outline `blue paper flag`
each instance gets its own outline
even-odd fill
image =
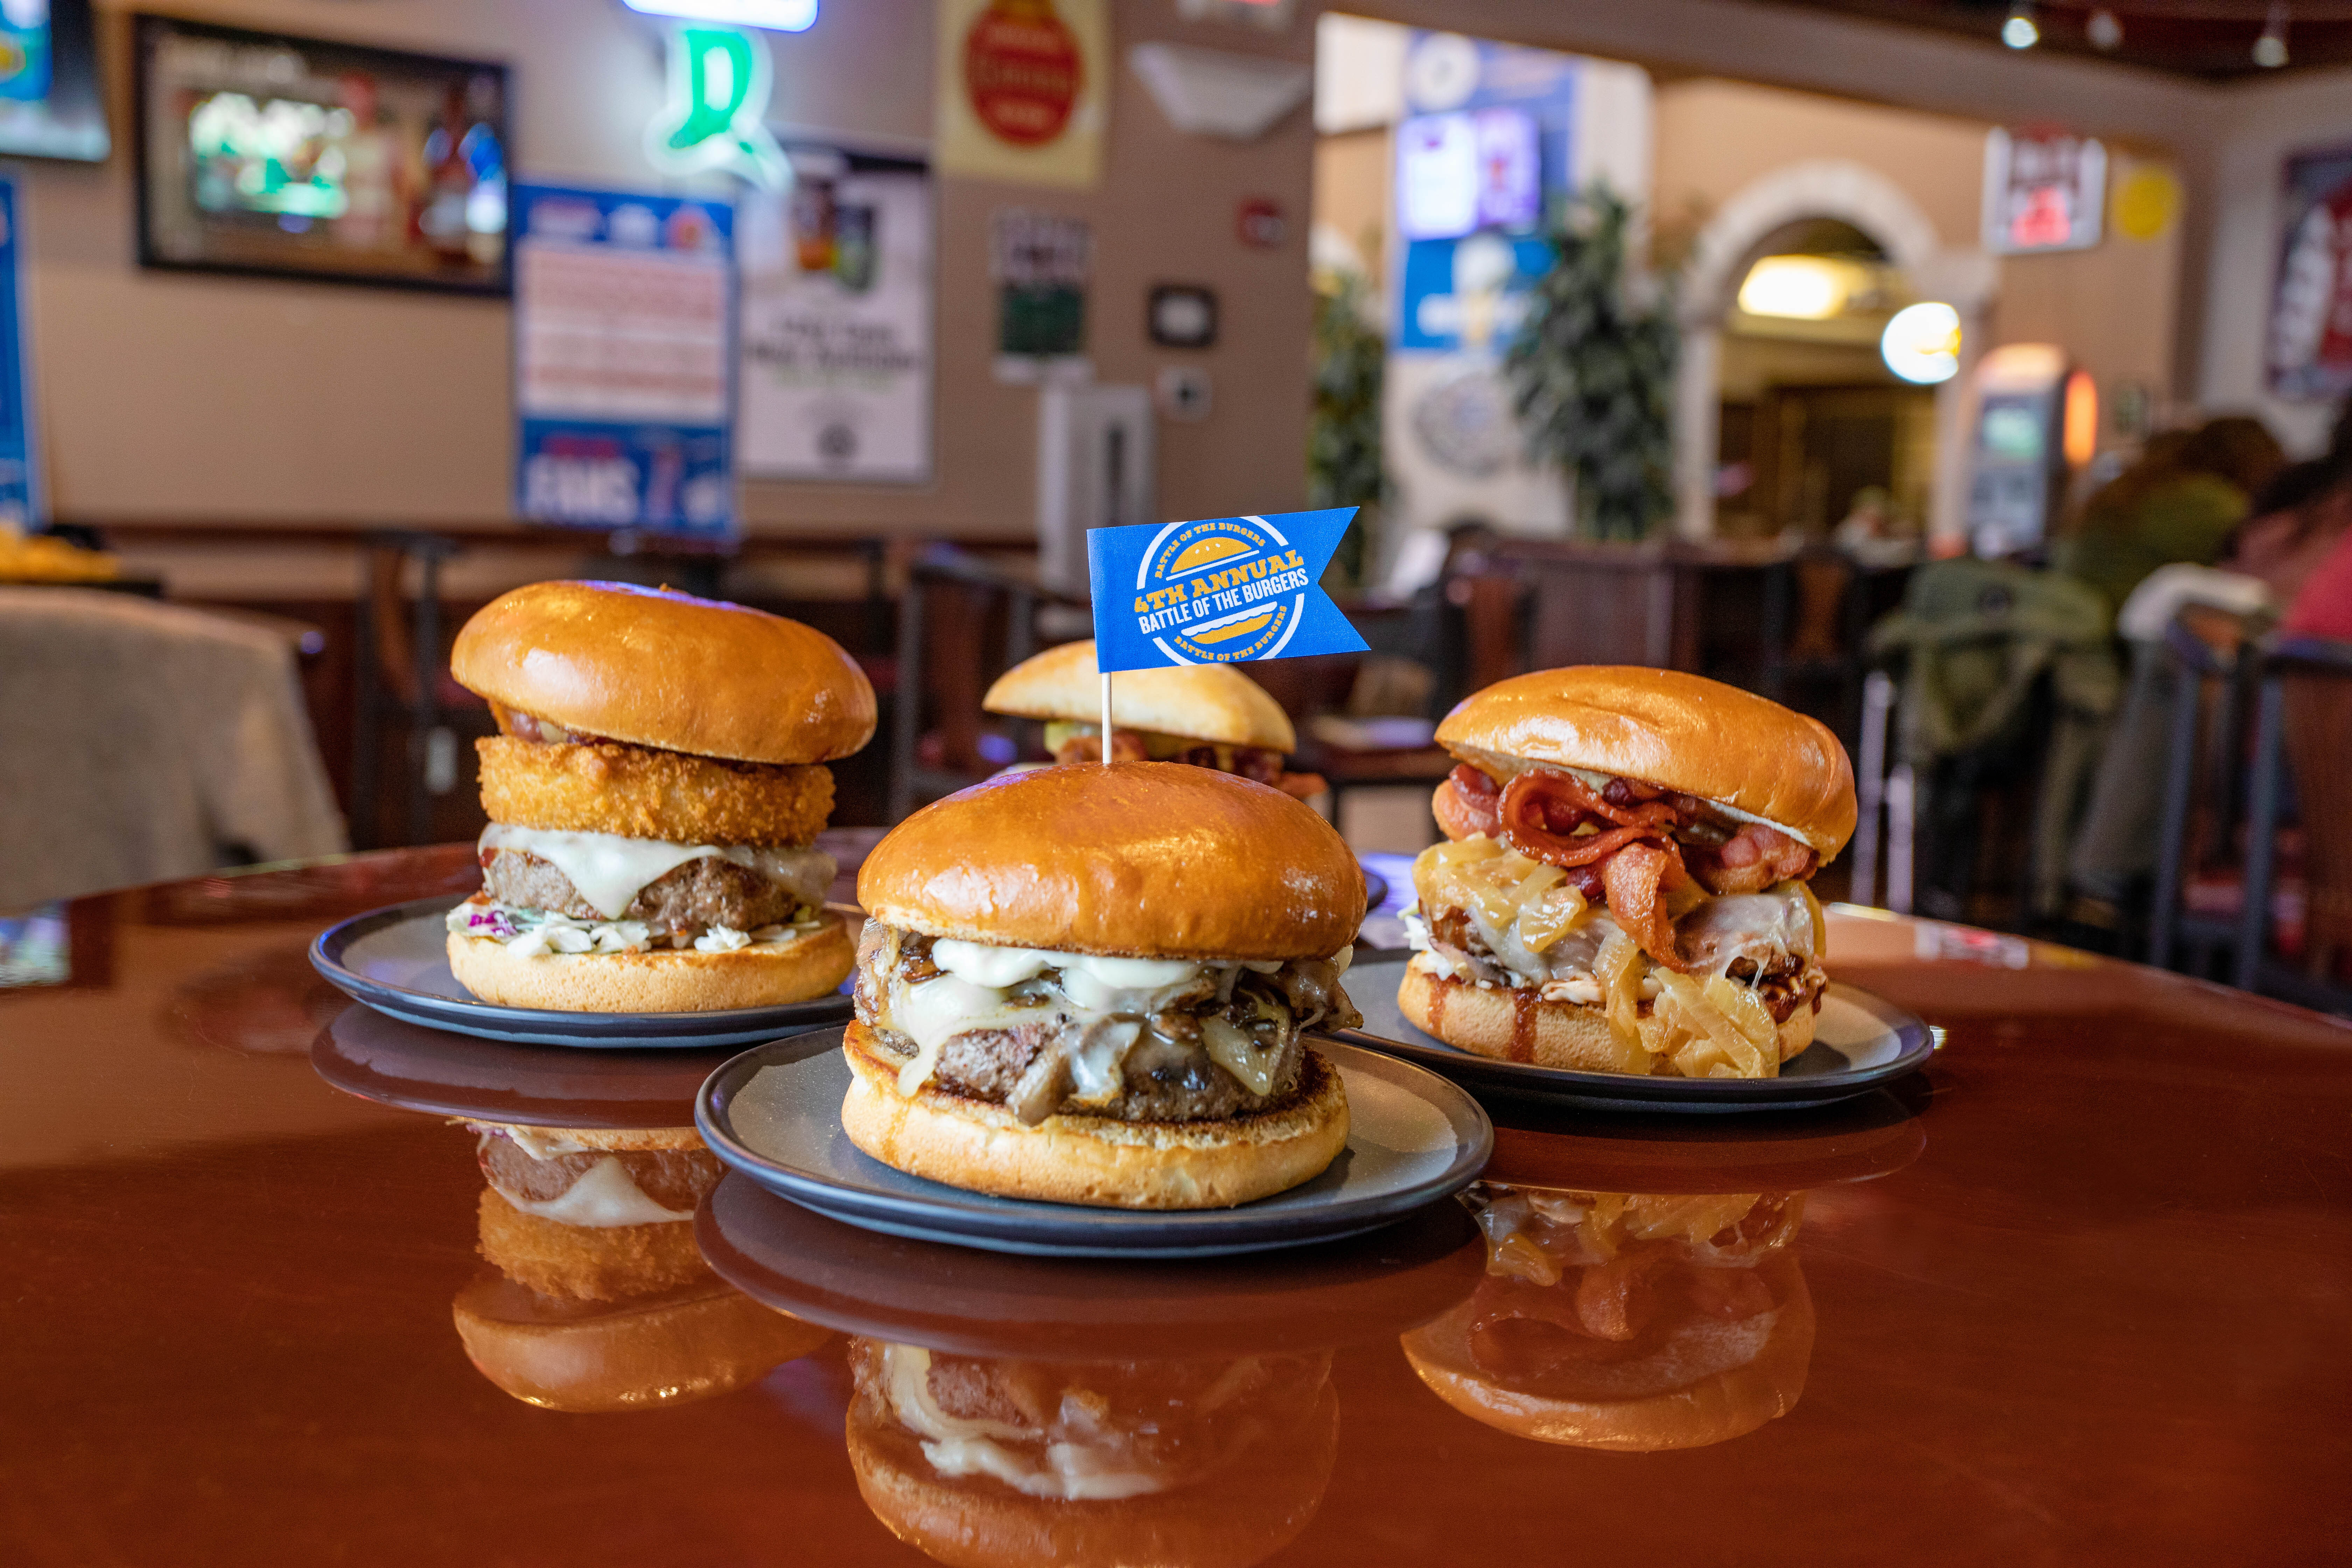
[[[1089,530],[1087,542],[1098,668],[1107,672],[1202,663],[1234,663],[1365,650],[1367,646],[1319,584],[1323,570],[1357,509],[1339,509]]]

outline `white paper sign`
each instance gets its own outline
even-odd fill
[[[756,477],[857,482],[923,482],[931,475],[933,321],[933,201],[928,167],[918,161],[866,157],[833,149],[787,145],[795,184],[783,197],[748,194],[738,209],[740,284],[738,459],[744,473]]]

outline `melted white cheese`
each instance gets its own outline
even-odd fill
[[[1097,992],[1150,992],[1188,983],[1204,967],[1197,961],[1136,959],[998,946],[943,938],[933,942],[932,962],[942,971],[979,986],[1003,988],[1029,980],[1050,969],[1063,973],[1065,992],[1091,1010],[1111,1010],[1081,999],[1072,988],[1072,980]]]
[[[515,1124],[467,1123],[486,1138],[502,1132],[531,1159],[543,1162],[562,1155],[592,1152],[590,1146],[567,1137],[559,1130]]]
[[[968,1031],[1011,1027],[1058,1016],[1096,1025],[1070,1058],[1074,1099],[1082,1103],[1106,1103],[1123,1092],[1122,1062],[1142,1033],[1139,1020],[1159,1014],[1202,978],[1230,969],[1273,974],[1283,962],[1139,959],[1006,947],[941,938],[931,945],[931,961],[943,973],[913,985],[894,985],[884,1023],[914,1040],[918,1054],[899,1069],[899,1089],[910,1097],[929,1079],[945,1041]],[[1058,1005],[1051,996],[1013,1001],[1010,989],[1045,975],[1061,994]],[[1335,968],[1344,973],[1353,953],[1351,946],[1332,956]]]
[[[1051,1435],[985,1418],[958,1418],[942,1411],[928,1387],[931,1353],[919,1347],[892,1344],[882,1349],[884,1377],[888,1401],[901,1424],[923,1440],[919,1446],[937,1472],[950,1477],[985,1475],[1029,1496],[1070,1500],[1121,1499],[1161,1490],[1164,1483],[1155,1476],[1119,1467],[1118,1457],[1071,1441],[1046,1441],[1040,1457],[1006,1445]]]
[[[553,1199],[531,1200],[499,1188],[502,1196],[521,1212],[562,1224],[586,1228],[609,1228],[638,1225],[686,1222],[693,1218],[692,1211],[677,1212],[657,1205],[638,1187],[618,1158],[608,1153],[582,1173],[565,1192]]]
[[[1047,1016],[1036,1007],[1011,1007],[1002,988],[975,984],[951,973],[902,990],[890,1016],[892,1026],[916,1041],[917,1056],[900,1068],[899,1092],[911,1096],[929,1079],[947,1039],[973,1029],[1011,1026]]]
[[[785,886],[805,902],[820,901],[837,868],[832,858],[814,849],[677,844],[600,833],[551,830],[492,823],[478,841],[480,849],[530,853],[557,867],[586,902],[608,919],[617,920],[646,887],[688,861],[712,857],[756,870]]]

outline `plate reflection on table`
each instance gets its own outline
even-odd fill
[[[1802,1219],[1802,1193],[1618,1194],[1482,1182],[1470,1194],[1487,1243],[1486,1275],[1470,1301],[1402,1338],[1405,1355],[1423,1383],[1455,1409],[1490,1426],[1540,1442],[1638,1453],[1712,1446],[1748,1433],[1793,1409],[1803,1390],[1816,1330],[1813,1308],[1790,1245]]]
[[[854,1392],[845,1434],[861,1495],[886,1529],[939,1561],[958,1565],[1171,1563],[1205,1568],[1260,1563],[1298,1536],[1318,1510],[1336,1463],[1339,1401],[1330,1381],[1334,1349],[1385,1341],[1466,1300],[1482,1279],[1486,1248],[1477,1226],[1459,1205],[1444,1202],[1369,1235],[1282,1251],[1184,1262],[1046,1258],[981,1251],[868,1232],[800,1208],[732,1173],[700,1207],[696,1226],[702,1250],[722,1276],[777,1308],[847,1333]]]
[[[863,1500],[892,1534],[936,1560],[966,1568],[1024,1568],[1035,1563],[1181,1563],[1195,1568],[1261,1563],[1299,1535],[1318,1508],[1336,1461],[1339,1416],[1328,1353],[1081,1363],[951,1354],[909,1344],[856,1338],[848,1349],[855,1392],[846,1424],[847,1449]]]
[[[593,1132],[574,1129],[470,1123],[486,1184],[478,1203],[478,1248],[488,1265],[451,1303],[455,1325],[473,1366],[492,1384],[526,1404],[578,1414],[670,1407],[731,1392],[824,1345],[830,1332],[766,1307],[719,1279],[694,1241],[694,1207],[718,1182],[722,1169],[690,1128]]]
[[[710,1070],[733,1054],[731,1047],[709,1050],[581,1050],[491,1040],[431,1028],[384,1016],[362,1005],[346,1003],[310,1043],[311,1065],[323,1079],[347,1093],[423,1113],[558,1128],[623,1129],[690,1125],[695,1094]]]

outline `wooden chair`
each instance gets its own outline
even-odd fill
[[[992,676],[1027,658],[1038,649],[1040,612],[1050,607],[1082,612],[1084,602],[947,544],[928,545],[910,563],[899,609],[896,689],[891,706],[891,763],[887,815],[896,823],[920,805],[976,782],[1013,759],[986,754],[982,699]],[[933,723],[934,748],[924,746],[926,718]],[[991,638],[1000,606],[1003,615],[1001,637]],[[1075,635],[1085,636],[1083,622],[1073,620]],[[922,754],[935,748],[936,762]],[[990,658],[992,640],[1000,657]]]
[[[455,539],[416,531],[373,531],[365,537],[355,603],[354,714],[349,822],[353,843],[359,848],[380,847],[381,746],[387,723],[398,722],[406,736],[406,754],[401,773],[404,829],[398,842],[413,845],[429,842],[433,796],[453,788],[457,772],[455,736],[442,718],[456,699],[472,700],[450,683],[440,648],[446,612],[440,586],[441,566],[463,548]],[[419,568],[419,587],[414,601],[405,601],[405,579],[411,561]]]
[[[2248,842],[2243,898],[2237,924],[2233,980],[2240,986],[2333,1012],[2352,1013],[2352,986],[2338,975],[2337,962],[2352,945],[2352,644],[2303,637],[2275,639],[2260,656],[2254,746],[2247,800]],[[2291,769],[2305,846],[2305,915],[2300,963],[2286,963],[2273,951],[2273,894],[2276,880],[2283,796]]]

